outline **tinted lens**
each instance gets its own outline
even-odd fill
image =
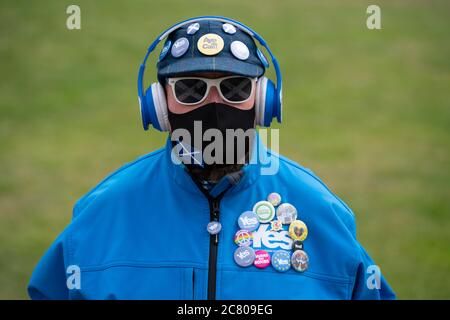
[[[196,103],[202,100],[205,95],[207,88],[207,84],[203,80],[197,79],[183,79],[175,82],[174,86],[176,98],[182,103]]]
[[[244,77],[234,77],[223,80],[220,84],[220,89],[224,97],[228,100],[234,102],[240,102],[248,99],[252,91],[252,83],[251,79]]]

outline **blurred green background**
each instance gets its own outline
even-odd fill
[[[284,122],[280,129],[280,152],[315,171],[356,213],[359,239],[373,257],[400,298],[450,298],[450,190],[449,185],[450,91],[450,1],[306,1],[290,0],[162,1],[46,1],[2,0],[0,8],[0,298],[27,298],[26,286],[33,268],[44,251],[69,222],[74,202],[110,172],[127,162],[162,145],[166,135],[155,131],[144,132],[141,128],[136,92],[136,75],[147,46],[163,29],[180,20],[203,14],[223,15],[243,21],[263,35],[280,61],[284,78]],[[366,9],[369,4],[378,4],[382,11],[382,30],[367,30],[366,25]],[[74,3],[81,7],[81,30],[66,30],[66,7]],[[148,82],[155,80],[154,69],[148,68]],[[149,65],[154,66],[157,53]]]

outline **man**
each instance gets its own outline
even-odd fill
[[[145,129],[150,123],[156,128],[170,131],[166,146],[125,165],[107,177],[75,204],[71,223],[52,245],[34,271],[28,290],[32,299],[393,299],[394,294],[371,259],[356,239],[354,216],[351,210],[322,183],[312,172],[266,148],[257,134],[252,131],[256,125],[270,126],[270,120],[281,115],[281,82],[275,88],[263,75],[268,64],[251,36],[258,37],[249,28],[232,20],[216,17],[203,17],[187,21],[168,30],[150,48],[139,73],[139,95]],[[166,38],[158,63],[158,83],[152,85],[144,95],[141,84],[146,59],[158,42]],[[277,62],[272,60],[278,75]]]

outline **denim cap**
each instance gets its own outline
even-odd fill
[[[222,72],[235,75],[240,75],[252,77],[259,77],[263,75],[268,64],[266,58],[257,47],[253,38],[249,35],[237,27],[227,23],[213,20],[201,20],[203,21],[193,22],[174,31],[167,38],[159,57],[157,65],[157,73],[158,81],[163,84],[166,78],[170,77],[186,75],[198,72]]]

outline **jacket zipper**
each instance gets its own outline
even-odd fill
[[[207,296],[208,300],[215,300],[216,296],[216,283],[217,263],[218,241],[218,234],[210,235],[209,265],[208,276],[208,292]],[[220,198],[208,198],[210,210],[210,221],[219,221],[220,215]]]

